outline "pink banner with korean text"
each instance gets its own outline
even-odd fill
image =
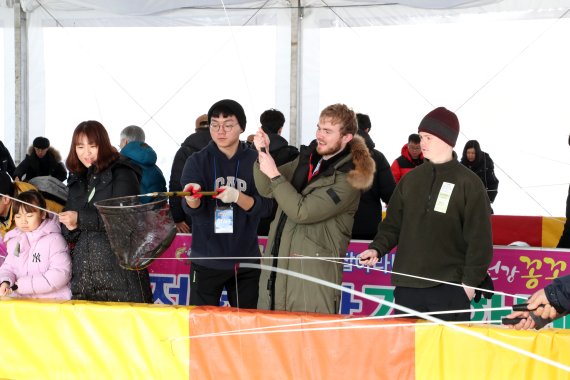
[[[523,303],[526,297],[552,282],[554,278],[570,274],[570,250],[537,248],[495,246],[493,259],[489,270],[495,289],[508,295],[495,295],[490,299],[482,298],[478,303],[472,302],[473,313],[472,320],[498,320],[509,313],[508,309],[490,312],[485,309],[511,306],[516,303]],[[166,252],[149,267],[155,303],[187,305],[189,300],[189,259],[191,240],[191,235],[178,234]],[[348,248],[343,268],[343,286],[376,297],[393,301],[393,288],[390,283],[390,273],[397,256],[394,251],[386,255],[378,262],[374,270],[358,264],[357,255],[368,247],[368,241],[352,241]],[[391,309],[378,303],[363,299],[343,291],[341,303],[340,313],[358,316],[387,315],[392,313]],[[555,327],[570,327],[570,316],[554,322]],[[263,237],[259,239],[260,250],[264,250],[267,239]],[[225,294],[220,304],[226,304]],[[510,296],[521,296],[518,299]]]

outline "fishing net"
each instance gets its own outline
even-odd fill
[[[113,198],[97,202],[95,204],[104,222],[105,228],[112,248],[119,260],[120,265],[125,269],[138,270],[145,268],[169,247],[176,234],[176,227],[170,215],[167,196],[152,197],[146,196],[128,196],[123,197]]]

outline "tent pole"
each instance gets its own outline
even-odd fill
[[[27,16],[21,6],[20,0],[14,0],[14,26],[15,52],[14,56],[15,80],[15,122],[14,126],[15,146],[15,151],[14,160],[16,165],[25,157],[28,144],[28,51],[27,28]]]
[[[293,0],[291,7],[291,40],[290,95],[290,113],[289,117],[290,123],[290,130],[289,143],[294,146],[300,146],[299,136],[301,135],[300,131],[301,109],[299,102],[301,98],[299,82],[301,78],[300,67],[300,53],[301,33],[302,9],[300,6],[300,0]]]

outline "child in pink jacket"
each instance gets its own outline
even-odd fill
[[[72,297],[69,283],[71,278],[71,261],[67,244],[61,233],[59,221],[55,218],[50,218],[45,211],[24,203],[15,201],[12,206],[16,228],[8,232],[4,238],[8,253],[4,262],[0,267],[0,296],[10,295],[13,291],[14,296],[24,298],[47,298],[68,300]],[[38,192],[34,190],[20,193],[17,199],[45,209],[46,205],[45,198]]]

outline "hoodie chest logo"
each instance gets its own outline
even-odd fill
[[[216,189],[222,186],[228,186],[233,187],[240,191],[241,192],[245,192],[247,189],[247,183],[243,179],[237,178],[233,176],[229,176],[225,177],[218,177],[215,182],[215,187]]]
[[[37,263],[41,262],[40,255],[40,253],[33,253],[32,258],[32,262]]]

